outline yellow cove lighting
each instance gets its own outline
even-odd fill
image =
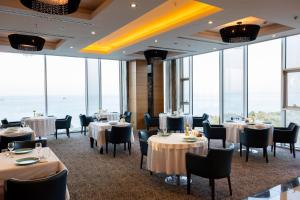
[[[211,5],[194,0],[167,0],[166,2],[146,13],[140,17],[101,39],[81,49],[81,52],[85,53],[108,54],[125,47],[132,45],[160,34],[171,30],[211,15],[221,11],[223,9]]]

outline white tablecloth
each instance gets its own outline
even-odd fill
[[[54,117],[34,117],[30,118],[26,118],[24,119],[25,125],[27,125],[35,132],[36,136],[47,136],[55,133],[55,122],[56,118]]]
[[[167,127],[167,117],[175,117],[173,118],[179,117],[183,117],[184,119],[184,123],[189,125],[191,128],[193,125],[193,116],[189,114],[180,115],[176,116],[170,115],[172,114],[160,113],[159,116],[159,125],[161,130],[166,129]]]
[[[18,159],[28,157],[37,157],[37,153],[36,150],[29,154],[13,155],[13,159],[6,156],[7,152],[0,153],[0,189],[1,187],[0,196],[0,200],[4,199],[3,194],[3,189],[4,181],[13,178],[24,180],[30,180],[42,178],[53,175],[67,168],[65,166],[52,151],[50,148],[46,147],[41,149],[40,155],[45,155],[47,162],[37,163],[32,165],[22,166],[17,166],[14,162]],[[69,195],[67,191],[67,198],[69,198]]]
[[[156,135],[152,136],[148,139],[147,169],[151,171],[158,173],[165,173],[170,175],[174,174],[178,175],[182,175],[186,174],[186,170],[185,155],[188,152],[195,153],[203,156],[207,154],[208,145],[207,144],[207,139],[204,137],[198,138],[198,140],[192,143],[184,142],[183,139],[186,136],[182,133],[174,133],[169,136],[165,137]]]
[[[105,134],[105,130],[107,129],[111,129],[112,127],[112,125],[108,122],[109,123],[97,122],[91,122],[89,125],[88,132],[88,136],[96,140],[97,142],[98,148],[100,148],[105,144],[106,144]],[[122,123],[118,122],[115,126],[129,126],[132,124],[128,123]],[[131,141],[133,144],[134,140],[134,135],[132,130],[131,132]]]
[[[30,135],[28,134],[32,135],[32,140],[34,140],[36,136],[35,135],[34,131],[29,127],[23,127],[25,128],[19,127],[11,127],[13,128],[0,129],[0,136],[11,137],[17,137],[19,136]]]
[[[231,143],[235,143],[235,144],[240,142],[240,138],[239,135],[247,126],[247,128],[260,129],[269,128],[269,145],[272,145],[273,141],[273,125],[269,124],[263,124],[249,125],[243,122],[227,122],[223,124],[226,129],[226,141]]]
[[[109,112],[107,113],[96,113],[95,116],[97,119],[106,118],[107,118],[108,121],[116,121],[120,119],[120,115],[119,113]]]

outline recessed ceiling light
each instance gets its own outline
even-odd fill
[[[137,7],[136,3],[132,2],[134,3],[131,3],[130,7],[131,5],[131,8],[136,8]]]
[[[213,24],[213,21],[208,21],[208,24]]]
[[[276,36],[276,34],[273,34],[272,37],[275,38]]]
[[[158,40],[155,40],[155,43],[158,43]]]
[[[70,49],[73,49],[75,47],[71,46],[70,45]]]
[[[97,33],[94,31],[92,31],[91,34],[94,35]]]

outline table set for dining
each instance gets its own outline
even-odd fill
[[[160,113],[159,116],[159,127],[162,131],[163,130],[167,128],[167,120],[168,116],[170,118],[181,118],[181,116],[184,120],[184,124],[186,124],[190,126],[191,127],[193,127],[193,116],[190,114],[180,114],[176,113],[178,114],[164,113]]]
[[[21,151],[22,149],[19,149],[20,151],[14,150],[9,154],[6,152],[0,153],[0,200],[4,200],[4,182],[12,178],[22,180],[33,180],[48,177],[53,175],[65,169],[65,166],[50,148],[46,147],[45,148],[27,149],[27,151]],[[69,199],[69,194],[67,189],[66,194],[66,199]]]
[[[30,127],[34,132],[37,137],[41,137],[48,136],[55,133],[55,124],[56,118],[54,117],[36,116],[35,117],[31,117],[25,118],[22,119],[22,123],[26,126]]]
[[[9,127],[11,128],[1,129],[0,130],[0,136],[9,137],[17,137],[27,135],[31,135],[32,140],[35,139],[36,136],[34,131],[29,127]]]

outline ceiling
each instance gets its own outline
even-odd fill
[[[21,5],[18,0],[0,0],[0,51],[17,52],[16,50],[12,49],[6,39],[7,35],[13,33],[38,35],[43,37],[47,40],[44,50],[38,54],[45,54],[71,56],[127,60],[140,59],[144,58],[141,52],[151,48],[167,50],[172,52],[168,58],[174,58],[203,53],[243,45],[241,44],[226,44],[221,41],[217,31],[222,25],[246,18],[252,17],[261,23],[265,23],[261,32],[258,38],[255,42],[257,42],[300,33],[300,1],[296,0],[203,0],[200,1],[205,3],[221,8],[221,11],[208,16],[174,28],[170,30],[158,34],[121,48],[109,54],[83,53],[79,51],[89,45],[105,37],[118,30],[166,2],[166,0],[82,0],[78,12],[67,16],[51,16],[38,13],[30,10]],[[130,5],[133,1],[138,6],[132,9]],[[167,0],[169,1],[176,1],[180,2],[181,0]],[[214,22],[210,25],[208,21]],[[94,31],[94,36],[90,33]],[[296,20],[295,16],[299,16]]]

